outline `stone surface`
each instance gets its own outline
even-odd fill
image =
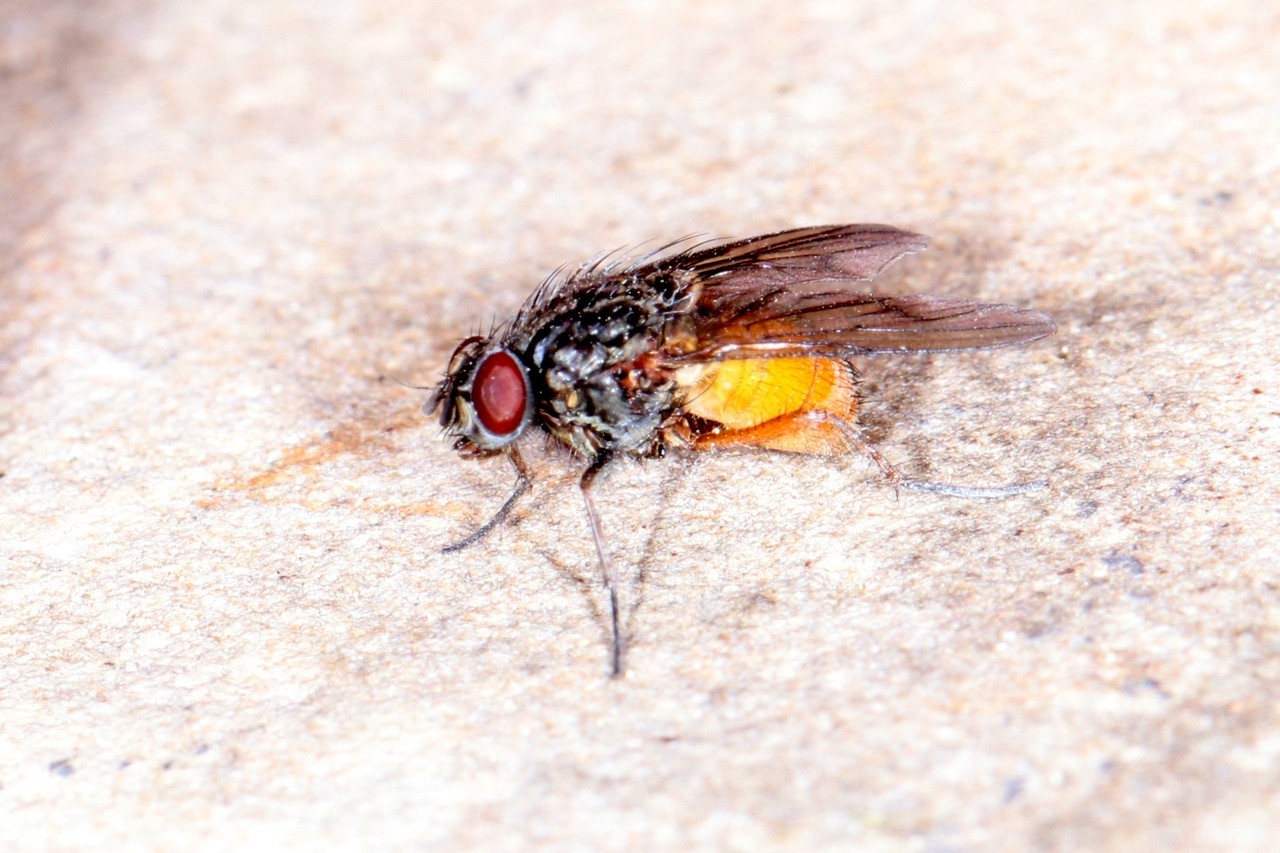
[[[442,4],[118,1],[98,4],[9,2],[0,18],[0,828],[7,850],[115,846],[224,849],[234,845],[622,848],[1263,848],[1280,833],[1280,600],[1277,595],[1277,282],[1280,278],[1280,16],[1267,4],[1170,2],[1087,12],[1074,3],[830,3]],[[462,554],[439,551],[498,507],[512,481],[504,464],[460,461],[416,409],[441,370],[456,339],[512,310],[550,269],[620,245],[702,231],[731,236],[843,220],[888,222],[934,235],[932,249],[895,267],[878,286],[1034,304],[1058,319],[1058,337],[1018,350],[865,361],[868,435],[910,475],[986,486],[1049,477],[1049,490],[994,502],[892,492],[865,463],[743,453],[622,466],[604,478],[599,502],[626,581],[629,678],[608,682],[603,606],[571,461],[532,443],[539,488],[511,525]]]

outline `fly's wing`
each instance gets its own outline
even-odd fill
[[[809,227],[712,245],[701,249],[695,247],[685,254],[669,260],[694,273],[706,286],[705,292],[714,298],[716,294],[726,295],[742,288],[769,282],[793,286],[810,282],[829,281],[868,281],[899,257],[925,249],[928,237],[885,225],[859,224]]]
[[[1047,314],[1014,306],[932,295],[878,296],[857,290],[857,284],[873,277],[896,259],[924,248],[927,238],[884,225],[843,225],[799,229],[692,250],[652,264],[690,277],[697,302],[692,311],[697,344],[690,350],[668,356],[667,361],[676,364],[728,359],[846,355],[996,347],[1024,343],[1052,334],[1056,328]]]
[[[960,298],[925,295],[886,297],[837,291],[795,293],[784,290],[758,295],[730,315],[726,312],[698,318],[696,348],[668,359],[674,364],[728,359],[849,355],[916,352],[999,347],[1026,343],[1055,333],[1055,323],[1044,313],[1007,304],[987,303]]]

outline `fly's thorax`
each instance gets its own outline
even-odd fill
[[[526,354],[540,421],[549,432],[585,458],[593,458],[602,451],[648,454],[658,451],[658,429],[673,406],[674,381],[669,372],[659,367],[657,357],[664,345],[673,314],[670,295],[644,281],[621,280],[586,291],[568,294],[562,302],[550,304],[530,333]]]

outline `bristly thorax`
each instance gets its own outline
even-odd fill
[[[694,303],[688,288],[669,275],[642,277],[624,274],[612,277],[588,275],[572,279],[552,293],[525,306],[516,325],[504,335],[504,344],[521,354],[530,370],[537,417],[546,429],[584,459],[594,459],[602,450],[650,456],[660,452],[660,428],[679,402],[673,375],[658,366],[652,355],[679,336],[682,316]]]

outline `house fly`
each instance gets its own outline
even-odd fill
[[[1045,313],[1020,307],[939,295],[874,296],[862,285],[902,256],[925,249],[927,237],[885,225],[857,224],[799,228],[745,239],[698,242],[686,238],[640,256],[603,255],[570,273],[551,275],[510,321],[489,335],[468,337],[458,345],[424,412],[436,412],[459,454],[470,459],[504,455],[516,470],[515,490],[492,518],[445,551],[457,551],[478,541],[504,520],[531,485],[531,475],[518,450],[519,439],[536,430],[551,436],[585,464],[579,483],[610,609],[611,675],[623,674],[625,642],[619,627],[618,577],[592,497],[598,476],[619,457],[661,457],[670,447],[695,451],[744,447],[823,456],[860,452],[870,457],[896,486],[985,498],[1029,490],[1038,483],[999,489],[977,489],[907,481],[857,432],[857,373],[850,359],[867,355],[1001,347],[1026,343],[1055,333],[1055,324]]]

